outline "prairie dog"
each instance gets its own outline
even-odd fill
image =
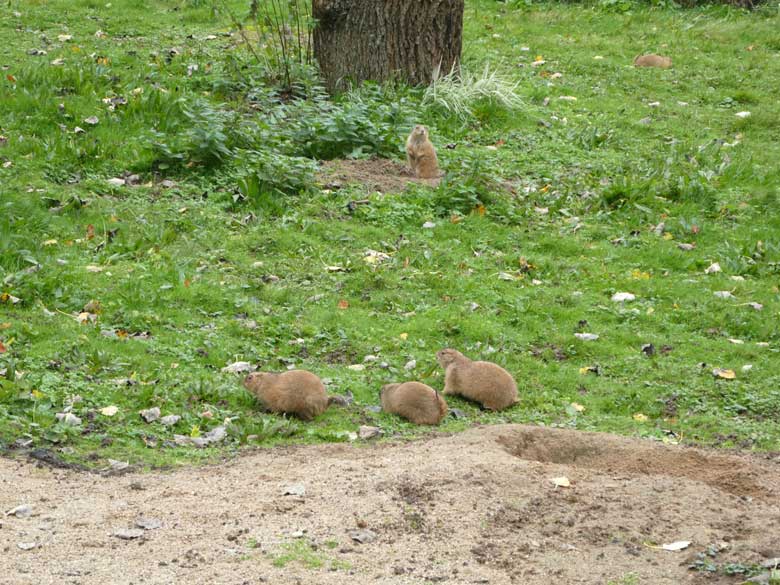
[[[510,406],[517,402],[517,387],[513,378],[506,370],[494,363],[482,361],[472,361],[459,352],[453,349],[443,349],[437,353],[437,359],[439,363],[445,370],[445,386],[442,394],[449,395],[458,395],[481,404],[486,410],[501,410]]]
[[[267,410],[276,413],[284,413],[296,415],[304,421],[308,421],[323,413],[331,402],[326,393],[323,383],[317,376],[310,372],[302,370],[292,370],[281,373],[253,372],[246,377],[243,384]]]
[[[398,415],[416,424],[437,425],[446,416],[448,409],[445,401],[436,390],[422,383],[412,381],[402,383],[388,384],[382,387],[380,394],[381,407],[383,411]]]
[[[670,68],[672,65],[672,60],[668,57],[655,54],[648,54],[637,56],[634,61],[634,67],[645,67]]]
[[[416,125],[409,136],[406,143],[407,162],[417,178],[428,179],[434,179],[439,177],[438,159],[435,148],[429,139],[429,133],[427,128],[422,125]]]

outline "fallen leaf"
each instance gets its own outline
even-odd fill
[[[2,293],[0,296],[0,302],[5,303],[11,304],[15,305],[21,302],[21,299],[12,295],[8,293]]]
[[[763,305],[759,303],[755,302],[751,302],[747,304],[749,306],[755,310],[757,311],[761,311],[763,309]]]
[[[353,530],[348,532],[349,537],[353,540],[362,544],[367,544],[373,542],[379,536],[375,532],[369,529],[359,529],[357,530]]]
[[[78,426],[83,422],[80,418],[69,412],[67,413],[56,413],[55,416],[57,420],[67,426]]]
[[[687,251],[691,251],[695,249],[695,244],[691,243],[678,243],[677,246],[680,250]]]
[[[167,415],[159,419],[159,422],[165,426],[172,426],[176,424],[182,417],[178,415]]]
[[[7,74],[6,77],[8,81],[12,83],[16,83],[17,80],[16,79],[13,75],[9,74]]]
[[[282,492],[283,497],[288,495],[297,496],[301,497],[305,495],[306,491],[304,484],[292,484],[285,487]]]
[[[741,119],[745,119],[751,116],[751,112],[747,111],[736,112],[735,116]]]
[[[153,408],[142,410],[138,413],[146,423],[151,423],[159,419],[161,412],[158,406]]]
[[[404,369],[404,370],[409,371],[413,370],[416,368],[417,364],[416,360],[412,359],[405,364]]]
[[[639,422],[644,422],[648,420],[648,417],[642,413],[635,413],[632,418],[636,421]]]
[[[347,366],[347,369],[354,371],[361,371],[365,370],[365,365],[361,364],[355,364]]]
[[[141,538],[144,534],[144,530],[140,529],[119,529],[111,535],[115,537],[124,540],[131,540]]]
[[[249,362],[243,361],[237,361],[226,366],[221,369],[221,373],[241,373],[254,371],[257,368]]]
[[[117,414],[118,410],[117,406],[111,405],[113,406],[108,406],[101,409],[100,408],[100,413],[105,416],[110,417],[112,417]]]
[[[154,518],[140,517],[135,520],[135,526],[144,530],[151,530],[158,529],[162,527],[162,522],[158,519]]]
[[[747,364],[742,366],[741,371],[746,373],[753,369],[753,365],[751,364]]]
[[[569,95],[565,96],[559,96],[559,98],[557,99],[564,101],[568,101],[572,102],[577,101],[577,97],[573,96],[567,96]]]
[[[580,367],[579,372],[581,375],[585,375],[589,373],[593,373],[597,375],[600,375],[600,367],[598,366],[586,366],[581,368]]]
[[[99,124],[99,118],[95,116],[91,116],[83,120],[84,123],[91,125],[95,125]]]
[[[382,431],[380,428],[372,426],[360,425],[358,432],[358,437],[363,440],[369,440],[378,437],[382,435]]]
[[[93,265],[87,265],[86,268],[87,271],[93,273],[98,273],[103,271],[105,267]]]
[[[72,35],[66,34],[61,34],[57,37],[60,42],[67,42],[73,39]]]
[[[22,504],[11,509],[5,512],[5,516],[14,516],[18,518],[26,518],[32,515],[32,506],[28,504]]]
[[[678,551],[683,550],[689,547],[692,541],[677,541],[672,543],[667,544],[663,544],[661,548],[667,551]]]
[[[7,352],[7,349],[5,345],[0,340],[0,353],[4,353]]]
[[[114,177],[116,178],[111,178],[107,180],[108,183],[113,186],[124,186],[126,183],[125,179]]]
[[[559,476],[561,477],[555,477],[551,479],[552,482],[556,488],[561,487],[570,487],[570,482],[568,478],[564,476]]]
[[[713,293],[715,297],[725,299],[735,298],[735,296],[729,291],[716,291]]]
[[[425,222],[422,226],[423,229],[432,229],[436,227],[436,224],[432,222],[428,221],[429,222]]]
[[[634,294],[626,292],[619,292],[614,294],[610,299],[614,302],[627,302],[634,301],[636,297]]]
[[[590,333],[575,333],[574,336],[579,339],[585,341],[594,341],[599,339],[599,335]]]
[[[717,273],[721,272],[721,268],[719,264],[720,263],[715,262],[705,269],[705,274],[710,274]]]
[[[341,299],[338,303],[338,309],[343,310],[345,310],[349,308],[349,303],[347,300]]]
[[[399,336],[401,340],[407,340],[408,336],[408,333],[401,333]]]
[[[584,406],[578,403],[574,402],[572,402],[570,406],[572,409],[578,412],[582,412],[586,409]]]
[[[712,370],[712,375],[717,378],[729,380],[732,380],[736,378],[736,375],[734,371],[729,369],[716,368]]]

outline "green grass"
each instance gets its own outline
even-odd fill
[[[688,442],[761,449],[780,448],[780,331],[780,233],[776,87],[780,76],[777,11],[767,8],[752,14],[722,7],[691,10],[637,8],[620,14],[589,7],[552,4],[517,10],[489,0],[468,1],[463,63],[477,73],[488,65],[518,83],[523,109],[511,112],[488,100],[476,102],[466,119],[437,105],[422,107],[422,91],[375,87],[329,102],[305,82],[309,100],[284,101],[229,36],[230,21],[204,1],[12,1],[0,14],[0,136],[0,293],[10,295],[0,305],[0,444],[27,438],[68,458],[100,467],[108,457],[157,466],[228,456],[241,447],[292,442],[343,441],[362,424],[380,425],[389,433],[415,437],[428,431],[365,408],[377,404],[380,385],[414,377],[441,389],[443,381],[433,355],[445,345],[497,362],[514,372],[521,391],[521,404],[503,413],[484,413],[457,398],[448,402],[468,414],[467,420],[448,419],[440,428],[455,432],[475,423],[537,423]],[[367,196],[357,188],[323,189],[313,180],[314,159],[377,154],[401,159],[404,136],[413,122],[428,124],[449,176],[442,187],[378,196],[349,213],[347,203]],[[307,424],[261,413],[235,377],[219,369],[239,359],[270,369],[305,368],[331,380],[331,392],[352,392],[356,402]],[[173,434],[200,435],[229,419],[227,441],[204,450],[172,446]],[[670,54],[676,65],[669,71],[633,69],[632,57],[646,50]],[[142,422],[137,411],[154,406],[183,418],[172,428]],[[387,252],[392,260],[375,268],[362,260],[367,248]],[[100,301],[96,322],[79,323],[75,317],[91,301]],[[65,428],[54,416],[70,407],[83,423]],[[107,179],[138,173],[141,186],[111,186]],[[389,364],[351,371],[367,354]],[[637,301],[620,305],[609,298],[619,291],[633,292]],[[736,380],[713,379],[714,367],[733,369]],[[596,332],[598,341],[579,341],[574,332]],[[112,418],[98,412],[111,404],[119,408]],[[649,358],[640,349],[649,342],[658,350]],[[736,299],[715,298],[720,290],[731,290]],[[103,99],[127,99],[111,110]],[[413,373],[402,368],[411,358],[418,361]],[[716,261],[723,272],[703,274]],[[600,376],[581,370],[598,364]],[[663,221],[665,237],[652,229]]]

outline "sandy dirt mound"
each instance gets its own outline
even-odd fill
[[[370,192],[397,193],[404,191],[408,184],[413,183],[435,186],[439,184],[439,179],[417,179],[407,167],[401,163],[385,159],[371,159],[369,160],[335,160],[322,162],[318,178],[326,188],[339,189],[347,185],[356,184],[360,185]]]
[[[688,568],[708,546],[720,551],[709,560],[718,563],[760,563],[780,555],[780,456],[759,457],[668,446],[607,435],[511,425],[471,429],[461,434],[405,443],[319,445],[258,451],[219,466],[113,477],[36,466],[29,462],[0,460],[0,511],[29,503],[33,515],[0,517],[0,582],[7,584],[228,584],[459,583],[520,584],[637,582],[658,585],[689,583],[737,583],[745,577],[708,576]],[[692,540],[689,549],[671,553],[647,545]],[[124,535],[139,537],[124,541],[114,533],[133,528],[142,516],[150,529]],[[550,478],[568,476],[572,487],[556,489]],[[618,581],[633,573],[637,580]]]

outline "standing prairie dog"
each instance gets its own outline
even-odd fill
[[[481,404],[486,410],[501,410],[510,406],[517,402],[517,387],[513,378],[506,370],[494,363],[482,361],[472,361],[459,352],[453,349],[443,349],[437,353],[437,359],[439,363],[445,370],[445,386],[443,391],[444,395],[458,395]]]
[[[323,413],[331,403],[336,402],[334,397],[328,398],[323,383],[317,376],[310,372],[302,370],[292,370],[281,373],[253,372],[246,377],[243,384],[267,410],[276,413],[284,413],[296,415],[304,421],[308,421]]]
[[[427,128],[422,125],[416,125],[409,136],[406,143],[407,162],[417,178],[428,179],[434,179],[440,176],[436,151],[434,146],[429,139],[429,134]]]
[[[424,384],[412,381],[402,383],[388,384],[382,387],[380,394],[381,407],[383,411],[398,415],[416,424],[437,425],[446,416],[448,409],[445,401],[436,390]]]
[[[666,69],[672,67],[672,60],[668,57],[655,54],[648,54],[637,56],[634,61],[634,67],[653,67]]]

